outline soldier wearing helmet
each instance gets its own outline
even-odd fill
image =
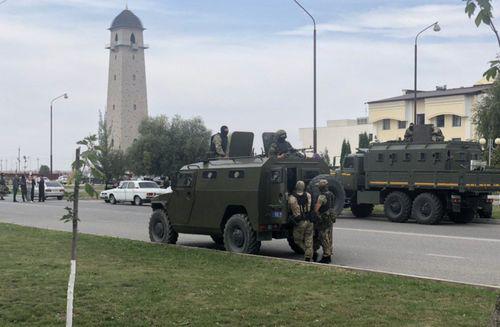
[[[296,245],[297,245],[304,250],[305,257],[305,261],[311,261],[313,254],[313,246],[314,226],[310,219],[311,203],[311,195],[305,191],[305,183],[302,181],[297,181],[294,192],[289,197],[288,201],[292,217],[290,220],[293,225],[293,239]]]
[[[323,249],[323,256],[319,263],[331,263],[331,259],[333,246],[332,233],[333,224],[335,221],[335,213],[333,212],[334,198],[334,194],[328,190],[328,182],[325,178],[319,181],[318,185],[320,193],[314,205],[314,211],[318,218],[314,225],[316,230],[315,241],[314,246],[315,250],[319,249],[320,244]]]
[[[288,141],[286,141],[287,135],[286,131],[281,129],[276,132],[276,138],[275,142],[272,143],[269,150],[269,156],[271,157],[275,157],[279,159],[281,159],[286,158],[289,154],[294,152],[294,149]]]

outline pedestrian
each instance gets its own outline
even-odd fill
[[[294,226],[293,231],[293,240],[298,246],[304,250],[304,260],[310,262],[313,256],[313,247],[314,225],[310,220],[311,196],[308,192],[305,192],[305,183],[302,181],[297,181],[294,192],[290,195],[288,200],[292,216],[291,222]]]
[[[0,200],[4,200],[4,197],[7,193],[7,187],[3,172],[2,174],[1,172],[0,177]]]
[[[36,178],[33,176],[30,177],[31,185],[31,190],[30,195],[31,201],[33,204],[35,197],[35,192],[36,182]]]
[[[12,181],[13,189],[13,202],[17,202],[17,198],[16,200],[18,190],[19,188],[19,179],[17,175],[17,174],[13,177]]]
[[[20,185],[22,197],[23,202],[25,202],[28,200],[27,193],[27,183],[26,176],[23,174],[21,177],[20,181]]]
[[[211,139],[210,152],[217,158],[228,158],[228,148],[229,142],[228,137],[229,131],[228,127],[224,125],[220,128],[220,132],[212,136]]]
[[[43,176],[40,176],[38,184],[39,188],[38,202],[45,202],[45,181]]]
[[[331,259],[333,248],[333,224],[336,220],[336,216],[333,211],[334,199],[334,194],[328,190],[328,181],[325,179],[321,179],[318,184],[320,193],[314,205],[314,211],[318,217],[315,226],[316,233],[314,246],[315,250],[319,249],[319,244],[323,249],[323,256],[319,263],[331,263]]]

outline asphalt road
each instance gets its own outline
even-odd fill
[[[360,219],[346,216],[337,220],[334,229],[334,263],[338,265],[444,279],[460,282],[500,286],[500,224],[490,223],[474,223],[466,225],[446,224],[435,226],[418,225],[414,223],[396,224],[379,217]],[[138,207],[126,204],[111,205],[98,201],[80,201],[80,231],[85,233],[118,237],[144,241],[149,241],[147,228],[150,211],[149,205]],[[66,201],[49,200],[44,203],[15,203],[8,201],[0,201],[0,222],[4,222],[56,230],[70,231],[72,226],[58,220],[65,212]],[[295,259],[303,259],[289,250],[286,240],[275,240],[262,243],[261,255]],[[189,235],[181,234],[177,244],[218,249],[208,236]]]

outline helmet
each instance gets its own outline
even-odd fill
[[[325,179],[321,179],[318,184],[318,187],[321,189],[323,189],[328,187],[328,181]]]
[[[304,182],[299,180],[300,181],[297,181],[296,185],[295,189],[296,188],[297,193],[303,193],[305,189],[305,184]]]
[[[286,131],[282,129],[281,129],[276,132],[276,136],[279,137],[286,136]]]

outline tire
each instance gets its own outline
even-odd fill
[[[412,211],[412,217],[420,224],[438,224],[443,216],[443,207],[441,202],[439,198],[435,195],[431,193],[423,193],[418,195],[413,202]]]
[[[168,217],[164,211],[160,209],[153,212],[150,218],[149,227],[149,236],[151,241],[157,243],[175,244],[178,239],[178,234],[173,228]]]
[[[317,199],[319,195],[319,188],[317,185],[322,178],[328,181],[328,185],[329,191],[334,194],[334,200],[333,209],[334,213],[338,216],[343,211],[345,203],[345,198],[346,198],[344,189],[340,181],[334,177],[326,174],[322,174],[315,177],[310,181],[307,187],[307,191],[311,194],[314,204],[315,199]]]
[[[351,211],[354,216],[358,218],[364,218],[369,216],[373,213],[374,205],[372,204],[359,204],[355,202],[351,202]]]
[[[63,200],[63,196],[57,196],[57,200]]]
[[[134,198],[133,204],[139,206],[141,206],[143,203],[142,199],[138,196],[136,195]]]
[[[303,249],[298,245],[296,244],[293,235],[293,231],[287,238],[288,243],[291,249],[297,254],[301,254],[303,255],[305,253]]]
[[[486,204],[482,209],[478,210],[478,214],[480,218],[492,218],[492,204]]]
[[[384,205],[384,213],[387,218],[392,222],[396,222],[401,223],[407,222],[410,216],[412,209],[412,205],[410,197],[405,193],[397,191],[393,191],[385,198]]]
[[[257,240],[257,236],[251,225],[247,215],[245,214],[235,214],[229,218],[224,228],[223,236],[225,249],[230,252],[256,254],[260,248],[261,242]]]
[[[105,203],[110,203],[110,200],[104,200]]]
[[[469,223],[473,221],[475,217],[475,212],[473,209],[469,208],[463,208],[462,207],[461,212],[457,213],[458,212],[452,212],[448,213],[448,215],[451,221],[458,224],[465,224]]]
[[[109,197],[109,203],[113,204],[113,205],[117,204],[116,197],[115,199],[114,195],[111,194]]]
[[[215,244],[220,246],[224,245],[224,239],[222,235],[210,235]]]

